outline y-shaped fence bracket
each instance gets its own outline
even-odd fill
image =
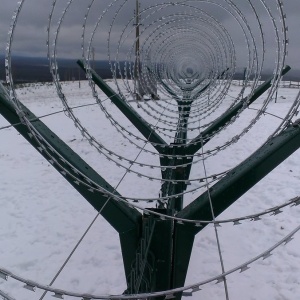
[[[97,191],[97,187],[91,188],[89,182],[85,185],[78,182],[75,178],[81,177],[76,170],[83,174],[88,178],[90,182],[93,182],[103,189],[120,197],[120,194],[94,170],[76,153],[54,133],[27,108],[23,104],[19,103],[22,113],[26,115],[27,119],[29,120],[34,131],[44,138],[42,140],[33,134],[22,121],[11,102],[8,94],[5,88],[0,84],[0,112],[5,119],[46,159],[97,211],[101,211],[101,214],[119,234],[120,239],[125,270],[126,275],[130,274],[132,262],[135,256],[135,252],[140,238],[141,231],[142,217],[141,213],[122,202],[117,202],[112,199],[108,201],[107,194]],[[81,180],[86,181],[82,176]]]
[[[128,286],[127,292],[144,292],[159,291],[183,286],[185,279],[195,236],[202,228],[191,225],[183,225],[170,220],[166,220],[146,215],[142,218],[141,214],[123,203],[112,200],[106,206],[101,213],[112,226],[119,232]],[[300,147],[300,128],[296,125],[290,127],[263,146],[250,157],[230,172],[221,180],[209,189],[216,217],[286,158]],[[33,127],[45,140],[41,153],[48,161],[52,161],[53,167],[63,174],[66,180],[77,190],[99,211],[107,198],[102,193],[93,193],[87,188],[76,183],[73,179],[78,176],[72,167],[64,166],[71,176],[67,176],[57,162],[61,157],[100,186],[118,195],[114,189],[23,105],[20,104],[21,109],[27,116]],[[155,130],[134,111],[117,95],[92,71],[93,79],[106,93],[118,107],[160,153],[165,153],[171,149],[155,132]],[[36,139],[23,123],[10,101],[5,89],[0,85],[0,113],[37,149],[41,148]],[[192,157],[201,147],[203,136],[208,135],[222,127],[244,107],[244,98],[241,102],[214,122],[207,130],[189,144],[179,147],[182,155],[191,155],[190,162],[192,162]],[[176,216],[182,218],[200,220],[212,220],[207,191],[196,199],[184,209],[179,211]],[[271,86],[271,79],[257,89],[247,103],[253,102]],[[167,210],[158,209],[156,210],[167,215],[173,215],[175,211],[174,206]],[[55,153],[47,154],[47,149],[49,145],[55,149]],[[133,280],[139,283],[132,288]],[[289,70],[289,66],[283,71],[284,75]],[[182,295],[176,295],[176,299],[180,299]],[[162,296],[155,299],[163,299]]]

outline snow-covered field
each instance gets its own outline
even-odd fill
[[[56,170],[12,128],[0,130],[0,165],[1,170],[0,193],[0,267],[7,269],[23,277],[48,285],[60,267],[97,213],[65,180]],[[67,290],[97,294],[113,294],[122,293],[125,289],[125,280],[118,236],[105,220],[100,216],[55,283],[55,287]],[[233,274],[227,277],[230,300],[239,300],[269,299],[276,300],[298,300],[300,292],[300,234],[296,234],[293,241],[287,245],[278,247],[270,258],[253,263],[247,272]],[[218,229],[226,271],[260,254],[279,241],[299,225],[299,206],[283,208],[283,213],[275,216],[264,216],[261,221],[246,221],[239,225],[226,224]],[[259,212],[284,203],[290,199],[300,195],[300,150],[296,152],[222,214],[219,219],[243,216]],[[85,141],[69,119],[62,113],[46,117],[42,119],[46,124],[74,149],[106,179],[112,186],[116,186],[124,174],[124,170],[117,167],[102,156]],[[266,114],[238,142],[207,161],[207,168],[209,175],[231,168],[248,156],[264,142],[280,123],[279,119]],[[196,238],[186,284],[192,284],[221,273],[216,241],[213,226],[207,226]],[[97,106],[88,106],[75,111],[85,127],[108,146],[128,158],[134,158],[139,151],[118,134]],[[38,85],[17,90],[20,98],[37,116],[61,110],[62,106],[52,85]],[[157,196],[160,188],[159,181],[149,181],[129,173],[118,188],[120,194],[144,198]],[[297,89],[279,88],[277,103],[272,102],[267,109],[270,113],[280,116],[285,116],[297,94]],[[72,106],[93,103],[90,91],[85,81],[79,90],[77,82],[62,85]],[[12,279],[5,281],[0,279],[0,289],[19,300],[40,299],[41,291],[31,292],[23,289],[23,285]],[[216,137],[208,144],[206,149],[222,143],[230,136],[234,136],[258,112],[248,108],[233,126],[229,126],[226,132]],[[205,285],[202,290],[188,299],[225,299],[223,284],[212,284]],[[131,131],[135,130],[110,103],[105,107]],[[142,154],[140,160],[158,165],[158,157]],[[195,178],[203,171],[199,162],[190,177]],[[202,190],[187,194],[187,203],[196,198]],[[150,176],[159,177],[159,169],[148,169]],[[0,128],[9,124],[0,115]],[[261,99],[250,108],[260,108]],[[199,183],[193,182],[189,188],[196,189]],[[44,299],[54,299],[49,292]],[[235,94],[235,87],[231,87],[230,93]]]

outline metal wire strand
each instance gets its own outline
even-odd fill
[[[101,213],[112,198],[111,195],[106,201],[95,217],[92,221],[71,252],[62,265],[48,286],[52,286],[55,281],[63,270],[71,258],[72,256],[80,245],[87,234],[94,224]],[[117,190],[117,189],[125,178],[126,176],[129,172],[131,167],[132,167],[133,163],[131,165],[126,171],[115,187],[112,193],[113,195]],[[143,149],[140,149],[139,153],[137,155],[133,161],[135,162],[143,152]],[[46,296],[47,292],[48,291],[44,291],[43,295],[38,299],[41,300]],[[148,139],[150,138],[155,129],[155,125],[149,135]],[[144,144],[144,148],[145,148],[149,142],[148,141]],[[151,240],[149,240],[147,248],[149,247]]]
[[[213,223],[216,238],[218,250],[218,253],[220,261],[222,273],[225,273],[225,270],[223,257],[221,249],[221,245],[219,237],[218,229],[217,228],[217,224]],[[209,188],[209,184],[206,178],[206,185],[209,200],[211,213],[212,215],[213,221],[216,221],[210,192]],[[230,300],[226,276],[224,276],[224,287],[226,300]],[[207,172],[206,168],[205,159],[203,159],[203,165],[205,176],[206,177],[207,177]],[[204,147],[203,143],[203,139],[201,138],[202,147],[202,151],[204,151],[203,148]]]

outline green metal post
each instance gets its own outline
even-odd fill
[[[24,105],[20,104],[22,111],[24,112],[34,128],[46,141],[43,145],[43,149],[29,130],[26,125],[22,124],[19,116],[9,99],[7,92],[4,87],[0,84],[0,112],[5,119],[14,126],[14,127],[34,148],[38,150],[45,159],[49,161],[52,165],[97,211],[101,210],[101,214],[111,225],[115,230],[119,233],[124,261],[125,273],[129,274],[139,238],[142,215],[136,210],[121,202],[109,201],[105,194],[91,190],[87,185],[80,184],[74,179],[79,176],[74,169],[67,164],[63,164],[63,162],[60,158],[60,156],[88,178],[104,189],[120,197],[118,192],[84,161],[67,145],[45,125],[28,109]],[[48,145],[52,146],[56,152],[51,152],[51,156],[46,153],[50,151]],[[62,164],[70,175],[64,172],[58,163]]]
[[[174,143],[174,147],[168,146],[168,154],[174,158],[170,160],[162,160],[165,164],[171,167],[162,173],[162,178],[169,180],[164,182],[161,189],[163,197],[171,196],[171,198],[168,202],[168,208],[170,211],[177,212],[183,209],[183,193],[186,189],[187,185],[182,181],[188,179],[190,173],[192,158],[186,158],[187,140],[188,120],[193,102],[199,95],[209,88],[210,84],[207,84],[194,95],[192,95],[193,89],[196,87],[183,89],[183,96],[180,100],[178,96],[173,98],[177,100],[179,118]],[[227,70],[225,70],[217,78],[221,78]],[[162,82],[166,89],[168,90],[168,87]],[[186,167],[182,167],[181,165],[187,165]],[[178,195],[180,196],[172,197],[174,195]],[[181,158],[176,157],[181,155]],[[171,94],[173,93],[169,88]]]
[[[189,143],[186,148],[186,154],[193,156],[197,152],[208,142],[209,142],[212,137],[211,135],[215,132],[217,132],[239,113],[239,111],[253,103],[256,100],[271,87],[271,83],[274,77],[272,77],[266,81],[257,88],[254,92],[250,98],[248,97],[243,98],[242,100],[233,107],[227,111],[218,118],[207,128]],[[193,157],[186,162],[190,165],[186,169],[186,180],[188,179],[190,174]],[[290,66],[286,66],[282,71],[281,76],[285,75],[288,71],[292,70]]]
[[[110,99],[118,108],[132,123],[139,131],[153,146],[159,153],[164,153],[167,143],[157,134],[152,126],[148,123],[134,110],[118,95],[110,88],[94,70],[90,70],[93,80],[97,85]],[[83,62],[80,59],[77,64],[86,72]]]
[[[121,202],[108,201],[104,194],[91,192],[89,188],[74,181],[73,177],[79,176],[73,168],[67,165],[63,166],[74,176],[62,175],[99,211],[104,208],[101,213],[112,226],[119,232],[128,287],[127,293],[131,290],[138,292],[157,291],[184,286],[185,279],[195,236],[202,228],[191,225],[182,225],[169,220],[161,220],[151,216],[142,217],[140,213]],[[286,158],[300,147],[300,128],[296,125],[290,127],[264,145],[252,155],[229,173],[209,190],[213,204],[215,217],[220,214]],[[189,116],[192,99],[179,100],[179,113],[178,132],[175,138],[176,147],[169,146],[165,142],[145,120],[138,114],[101,79],[95,72],[91,70],[93,80],[159,153],[173,155],[174,159],[168,165],[175,167],[187,162],[192,162],[192,158],[185,158],[185,162],[180,161],[176,156],[193,155],[200,149],[203,143],[202,138],[221,128],[237,114],[240,109],[254,101],[271,86],[271,79],[267,81],[256,90],[250,99],[245,98],[238,104],[228,111],[206,130],[186,146],[187,134],[187,120]],[[31,121],[36,131],[40,133],[46,140],[42,149],[25,125],[19,123],[20,118],[11,104],[4,88],[0,86],[0,112],[22,134],[36,149],[40,149],[42,154],[58,171],[62,171],[57,162],[62,157],[91,180],[107,190],[116,193],[113,188],[25,107],[21,105],[23,111]],[[177,211],[177,217],[181,218],[203,220],[213,220],[207,191],[182,210],[182,200],[175,202],[170,201],[167,210],[157,210],[165,214],[172,215]],[[189,178],[190,169],[186,167],[173,170],[169,173],[163,173],[163,179],[171,178],[175,181]],[[183,183],[169,190],[165,193],[171,196],[184,191],[186,187]],[[57,153],[51,153],[54,159],[47,154],[48,144],[52,146]],[[137,284],[132,289],[130,284],[136,279]],[[283,72],[284,75],[290,68],[286,67]],[[83,62],[77,62],[84,69]],[[175,299],[180,299],[182,295],[177,295]],[[162,158],[161,162],[165,163],[166,159]],[[209,142],[207,136],[204,143]]]
[[[209,194],[212,201],[215,217],[220,214],[276,167],[300,147],[300,128],[298,124],[289,127],[284,131],[270,140],[243,162],[232,170],[222,179],[209,189],[209,193],[206,192],[197,198],[189,205],[177,214],[176,217],[180,218],[196,220],[212,220],[212,216],[209,199]],[[182,286],[184,284],[190,258],[193,243],[195,235],[205,227],[198,227],[191,225],[183,225],[175,223],[175,233],[173,269],[174,278],[173,279],[173,288]]]
[[[243,98],[240,102],[230,109],[217,119],[205,130],[190,142],[187,148],[187,153],[193,155],[202,148],[202,145],[206,144],[210,140],[209,136],[214,132],[218,131],[229,122],[232,118],[236,116],[239,111],[245,107],[247,107],[260,97],[264,93],[270,88],[274,77],[272,77],[266,81],[262,84],[255,90],[250,98],[248,97]],[[285,75],[288,71],[292,70],[290,66],[286,66],[282,71],[281,76]]]
[[[186,188],[186,184],[182,182],[186,177],[186,167],[182,167],[186,162],[185,154],[185,150],[187,138],[187,132],[188,120],[192,103],[189,99],[186,99],[178,101],[178,108],[179,118],[173,148],[169,147],[169,155],[174,157],[170,160],[169,158],[169,164],[170,168],[165,171],[162,178],[170,180],[163,183],[162,188],[162,196],[165,197],[170,196],[171,198],[168,202],[168,208],[170,211],[177,212],[181,211],[183,207],[183,193]],[[175,197],[171,197],[177,194],[182,194]]]
[[[170,196],[167,208],[167,213],[172,215],[178,211],[179,215],[183,207],[183,196],[171,197],[176,194],[182,194],[186,187],[184,182],[179,183],[176,181],[189,178],[190,166],[186,167],[177,167],[183,164],[192,163],[193,158],[188,158],[180,159],[176,156],[186,156],[188,153],[192,155],[201,148],[203,135],[207,135],[213,131],[218,130],[234,117],[243,106],[247,103],[248,105],[254,101],[271,86],[271,79],[260,86],[254,93],[250,99],[244,99],[221,117],[197,138],[193,140],[190,144],[186,145],[187,135],[187,121],[193,100],[191,98],[191,91],[187,90],[184,94],[184,99],[174,96],[178,103],[179,117],[177,132],[173,146],[164,145],[164,147],[157,146],[157,142],[163,143],[157,135],[153,135],[154,140],[150,141],[159,152],[174,157],[171,159],[161,158],[161,165],[166,165],[172,167],[162,172],[162,178],[170,180],[162,184],[162,197]],[[171,227],[166,224],[170,221],[159,221],[162,225],[159,234],[161,235],[165,234],[171,238],[172,242],[165,246],[167,252],[171,261],[164,256],[163,262],[164,276],[160,275],[159,280],[155,282],[154,290],[160,290],[159,286],[165,289],[179,286],[184,283],[194,239],[194,237],[197,232],[193,226],[186,226],[182,227],[177,225]],[[152,130],[151,134],[146,122],[136,118],[136,112],[127,108],[127,104],[109,87],[103,81],[92,69],[91,71],[93,80],[127,117],[145,137],[150,136],[156,133]],[[151,247],[152,253],[155,252],[155,261],[160,261],[164,254],[157,251],[160,249],[155,242],[149,241]],[[137,259],[134,265],[138,265],[141,255],[137,251]],[[208,83],[197,95],[205,91],[209,87]],[[288,71],[289,67],[284,69],[283,73]],[[139,277],[144,276],[144,274],[139,274]],[[184,249],[179,245],[185,245]],[[205,143],[210,139],[206,138]],[[81,66],[83,69],[83,64],[81,61]],[[180,294],[177,298],[179,300]],[[172,180],[177,183],[173,183]]]

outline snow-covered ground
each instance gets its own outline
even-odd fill
[[[97,213],[65,180],[56,170],[12,128],[0,130],[0,165],[1,170],[0,195],[0,267],[7,269],[23,277],[48,285],[60,267]],[[125,280],[118,236],[106,221],[100,216],[55,283],[55,287],[67,290],[97,294],[113,294],[122,293],[125,289]],[[300,234],[296,234],[292,242],[275,250],[270,258],[253,263],[247,272],[233,274],[227,277],[230,300],[240,300],[269,299],[278,300],[298,300],[300,292]],[[283,208],[283,213],[275,216],[264,216],[261,221],[246,221],[239,225],[226,224],[218,228],[226,271],[260,254],[276,243],[299,225],[299,206]],[[300,151],[297,151],[267,176],[219,217],[221,219],[243,216],[263,211],[271,207],[282,204],[292,198],[300,195]],[[46,117],[42,119],[47,125],[74,149],[113,186],[117,185],[125,171],[106,159],[94,149],[88,143],[75,128],[71,120],[62,113]],[[280,123],[279,119],[266,114],[255,124],[253,128],[236,143],[206,161],[207,173],[213,174],[227,170],[242,161],[260,146]],[[213,226],[207,226],[196,238],[186,283],[189,284],[206,279],[221,273],[214,230]],[[97,106],[88,106],[74,111],[85,127],[109,148],[130,159],[134,159],[140,151],[125,140],[111,125]],[[62,104],[57,97],[54,85],[37,85],[18,89],[19,98],[38,116],[63,109]],[[117,189],[122,195],[144,198],[157,197],[161,182],[148,180],[129,173]],[[71,106],[94,103],[87,82],[82,82],[81,90],[76,82],[62,85]],[[254,110],[247,109],[234,125],[228,127],[225,133],[218,135],[207,145],[206,150],[221,144],[236,135],[258,112]],[[285,116],[297,94],[297,89],[280,88],[277,100],[269,105],[268,112],[280,116]],[[12,279],[5,281],[0,279],[0,289],[19,300],[39,299],[42,292],[33,293],[24,289],[21,284]],[[205,285],[202,290],[188,299],[225,299],[223,284],[213,284]],[[130,131],[137,132],[108,101],[105,108]],[[158,157],[148,154],[141,154],[139,161],[159,165]],[[155,177],[160,177],[159,169],[140,167],[139,172]],[[202,164],[198,163],[191,174],[191,178],[197,178],[203,173]],[[187,203],[196,198],[204,189],[200,189],[185,196]],[[250,108],[260,108],[263,97]],[[191,182],[190,190],[198,188],[199,182]],[[9,125],[0,115],[0,127]],[[44,299],[54,299],[49,292]],[[132,104],[145,117],[145,112]],[[221,105],[220,110],[229,105],[225,102]],[[233,85],[229,93],[235,94],[235,89]]]

